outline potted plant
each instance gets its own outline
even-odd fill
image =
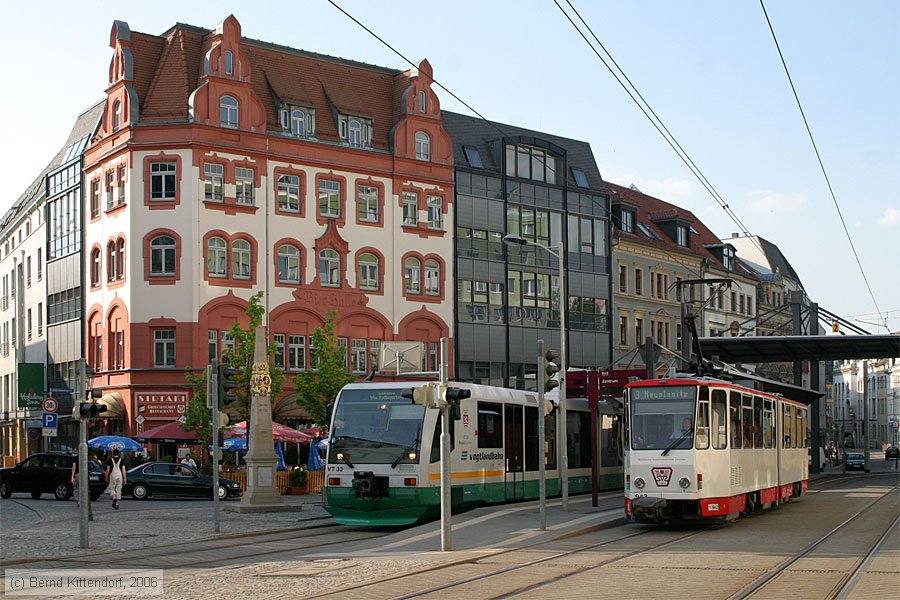
[[[300,495],[308,493],[308,476],[306,470],[302,468],[297,468],[291,472],[291,481],[287,491],[288,494],[293,495]]]

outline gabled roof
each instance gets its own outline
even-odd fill
[[[373,122],[372,147],[386,149],[390,148],[391,129],[400,120],[401,96],[409,85],[409,79],[404,71],[319,54],[263,41],[241,37],[241,48],[250,61],[252,87],[264,107],[268,129],[281,131],[277,101],[298,104],[316,109],[316,139],[339,142],[339,136],[333,113],[340,112],[371,118]],[[187,121],[189,96],[196,89],[203,74],[204,55],[211,47],[216,31],[182,23],[178,23],[159,36],[132,32],[130,50],[134,59],[134,85],[141,107],[141,121],[145,123]]]
[[[604,190],[606,185],[601,176],[589,143],[546,133],[442,110],[443,126],[453,141],[454,163],[457,167],[468,167],[469,163],[464,150],[464,146],[475,148],[480,155],[485,170],[499,174],[501,167],[501,154],[504,148],[493,148],[491,143],[498,142],[504,137],[520,137],[546,141],[556,145],[565,150],[568,169],[566,175],[570,187],[575,188],[576,184],[571,173],[571,167],[579,168],[584,171],[591,190]]]

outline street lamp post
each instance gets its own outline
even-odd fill
[[[566,347],[566,301],[565,290],[564,249],[563,242],[560,240],[557,252],[547,246],[513,234],[506,234],[503,239],[506,244],[523,246],[532,245],[543,249],[558,259],[559,271],[560,344],[559,353],[560,357],[559,384],[559,414],[558,439],[560,463],[559,473],[561,489],[562,507],[564,511],[568,511],[568,498],[569,494],[568,485],[567,420],[566,391],[567,356]]]

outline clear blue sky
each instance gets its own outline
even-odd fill
[[[814,302],[843,316],[874,322],[878,320],[798,113],[758,1],[571,1],[749,230],[777,244],[793,264]],[[490,119],[584,140],[590,143],[605,179],[639,189],[691,210],[722,238],[738,230],[660,137],[567,22],[551,0],[388,2],[341,0],[342,6],[414,61],[427,56],[438,80]],[[893,332],[900,330],[900,2],[873,0],[867,2],[770,0],[766,4],[849,230],[876,299]],[[15,2],[5,7],[7,26],[0,41],[7,84],[0,98],[0,112],[5,118],[6,142],[0,150],[5,193],[0,206],[4,212],[63,142],[78,112],[103,96],[110,57],[108,38],[113,19],[125,20],[134,31],[158,34],[179,21],[212,28],[232,11],[242,24],[244,36],[390,67],[405,68],[403,61],[323,0],[296,2],[158,2],[151,3],[61,2]],[[468,112],[439,90],[444,109]]]

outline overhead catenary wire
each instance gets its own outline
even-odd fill
[[[776,35],[763,0],[759,1],[785,73],[789,83],[798,108],[831,197],[846,236],[867,289],[884,328],[890,332],[886,319],[879,308],[873,292],[845,221],[834,191],[813,135],[807,118]]]
[[[729,217],[760,251],[765,255],[765,251],[757,238],[750,233],[748,229],[683,148],[615,60],[574,6],[570,0],[565,1],[616,68],[614,70],[607,61],[595,47],[571,16],[562,6],[558,0],[553,0],[557,7],[588,46],[606,68],[680,159]],[[623,77],[628,85],[623,82]]]

